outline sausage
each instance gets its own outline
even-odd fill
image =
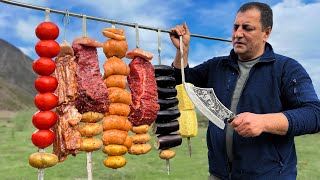
[[[124,30],[115,28],[104,28],[102,32],[104,36],[112,39],[119,40],[126,40],[126,37],[124,35]]]
[[[126,88],[126,80],[127,80],[126,76],[122,75],[111,75],[104,80],[104,81],[107,87],[107,88],[112,87],[118,87],[124,89]]]
[[[103,51],[107,58],[113,57],[113,56],[117,57],[121,59],[121,58],[125,57],[125,55],[128,49],[128,45],[126,40],[120,40],[110,39],[106,41],[105,41],[103,45]]]
[[[110,76],[111,75],[121,75],[128,76],[130,73],[130,69],[127,64],[123,60],[116,57],[110,57],[105,62],[103,66],[104,70],[104,77],[106,78]]]
[[[130,105],[131,101],[132,101],[131,96],[131,94],[125,89],[120,88],[116,87],[110,87],[109,89],[108,87],[108,91],[109,101],[111,103],[123,103],[129,105]]]
[[[109,115],[104,117],[102,123],[103,129],[104,131],[109,130],[116,129],[124,131],[129,131],[132,126],[131,122],[130,121],[129,122],[127,117],[115,115]]]
[[[109,111],[108,114],[111,115],[116,115],[123,116],[127,117],[130,113],[130,109],[129,105],[122,103],[111,103],[109,107]]]
[[[123,145],[126,146],[129,150],[133,144],[133,138],[131,136],[127,136],[125,142],[124,141]]]
[[[110,130],[107,130],[103,132],[102,140],[104,144],[105,145],[114,144],[123,145],[128,135],[128,132],[120,130],[114,129]]]

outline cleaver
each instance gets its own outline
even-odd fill
[[[184,64],[183,57],[183,45],[182,36],[179,37],[180,43],[180,54],[181,69],[182,83],[190,99],[201,113],[208,118],[211,122],[217,126],[222,129],[224,129],[225,125],[225,120],[230,123],[237,116],[222,104],[216,96],[214,92],[213,88],[201,88],[197,87],[192,84],[188,83],[185,82]]]
[[[211,122],[217,126],[222,129],[224,129],[225,125],[225,120],[230,123],[236,116],[236,115],[222,104],[216,96],[214,91],[213,88],[201,88],[197,87],[192,84],[188,83],[184,83],[184,86],[187,93],[189,97],[201,113],[208,118]]]

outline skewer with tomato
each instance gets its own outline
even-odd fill
[[[53,166],[57,164],[58,160],[57,156],[53,154],[44,152],[44,149],[52,144],[54,140],[54,133],[50,130],[55,124],[58,118],[56,114],[53,110],[58,104],[58,97],[53,93],[58,86],[58,82],[56,78],[50,75],[56,70],[55,62],[51,59],[58,55],[60,48],[59,44],[55,40],[59,35],[59,29],[54,23],[50,22],[41,22],[35,30],[36,36],[40,39],[34,48],[36,52],[40,58],[34,61],[32,65],[34,72],[40,75],[34,82],[35,89],[40,93],[35,96],[34,101],[35,106],[40,110],[34,114],[32,120],[33,125],[38,129],[32,134],[31,138],[32,142],[35,146],[39,148],[38,152],[34,153],[29,156],[29,164],[32,166],[41,170],[41,169]]]

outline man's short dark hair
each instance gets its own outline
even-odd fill
[[[272,29],[273,23],[273,14],[272,10],[270,6],[264,3],[256,2],[251,2],[244,4],[239,8],[238,13],[240,12],[244,12],[248,10],[255,9],[259,10],[261,16],[260,21],[262,25],[262,31],[265,31],[268,26],[269,28],[269,25]]]

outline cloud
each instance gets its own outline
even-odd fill
[[[39,17],[35,16],[30,16],[24,19],[19,19],[15,25],[15,28],[16,34],[21,40],[26,41],[32,42],[36,42],[38,39],[35,34],[35,30],[39,23],[43,21],[43,18],[40,19]]]
[[[298,0],[285,0],[283,3],[279,3],[272,7],[274,14],[274,26],[273,31],[271,35],[270,40],[276,52],[293,58],[300,62],[304,66],[311,77],[313,81],[316,85],[316,89],[319,95],[320,93],[320,76],[319,78],[320,69],[317,65],[320,54],[318,42],[320,41],[320,36],[318,35],[320,30],[320,24],[315,22],[316,17],[320,17],[320,2],[306,4]]]
[[[193,2],[190,0],[184,1],[180,0],[164,1],[147,0],[135,1],[124,0],[110,1],[101,0],[91,1],[78,1],[74,0],[64,1],[51,1],[21,0],[21,2],[46,7],[51,7],[59,10],[63,10],[67,9],[71,12],[83,14],[125,22],[134,23],[134,22],[148,26],[158,27],[164,29],[168,29],[184,21],[188,22],[191,33],[222,37],[230,39],[232,25],[234,17],[239,6],[239,2],[231,1],[201,1]],[[317,43],[320,40],[318,34],[320,29],[319,23],[315,23],[315,17],[319,17],[320,1],[315,1],[306,4],[298,0],[288,0],[278,3],[272,0],[274,15],[274,28],[269,41],[271,42],[276,52],[295,58],[306,68],[315,83],[319,85],[320,81],[316,74],[320,71],[314,65],[320,53]],[[30,54],[30,49],[33,49],[37,39],[34,33],[35,27],[44,19],[44,12],[4,4],[3,6],[6,11],[0,11],[0,36],[17,46],[22,47],[25,52]],[[191,38],[190,64],[193,66],[202,62],[214,56],[221,55],[228,55],[231,48],[230,44],[223,42],[218,42],[196,38]],[[140,47],[145,50],[153,53],[155,57],[152,63],[157,65],[158,47],[157,32],[140,29]],[[162,43],[162,50],[161,52],[163,64],[170,64],[175,56],[176,49],[172,45],[167,33],[161,33]],[[112,26],[107,23],[87,20],[87,35],[102,42],[107,39],[101,35],[101,29]],[[69,43],[72,43],[73,38],[81,36],[81,18],[71,17],[71,21],[67,28],[67,39]],[[129,50],[135,48],[135,28],[116,25],[117,27],[125,29],[129,46]],[[60,35],[56,42],[62,42],[63,36],[63,30],[62,15],[52,14],[50,18],[60,27]],[[99,52],[100,59],[103,59],[100,65],[104,62],[104,54]]]

